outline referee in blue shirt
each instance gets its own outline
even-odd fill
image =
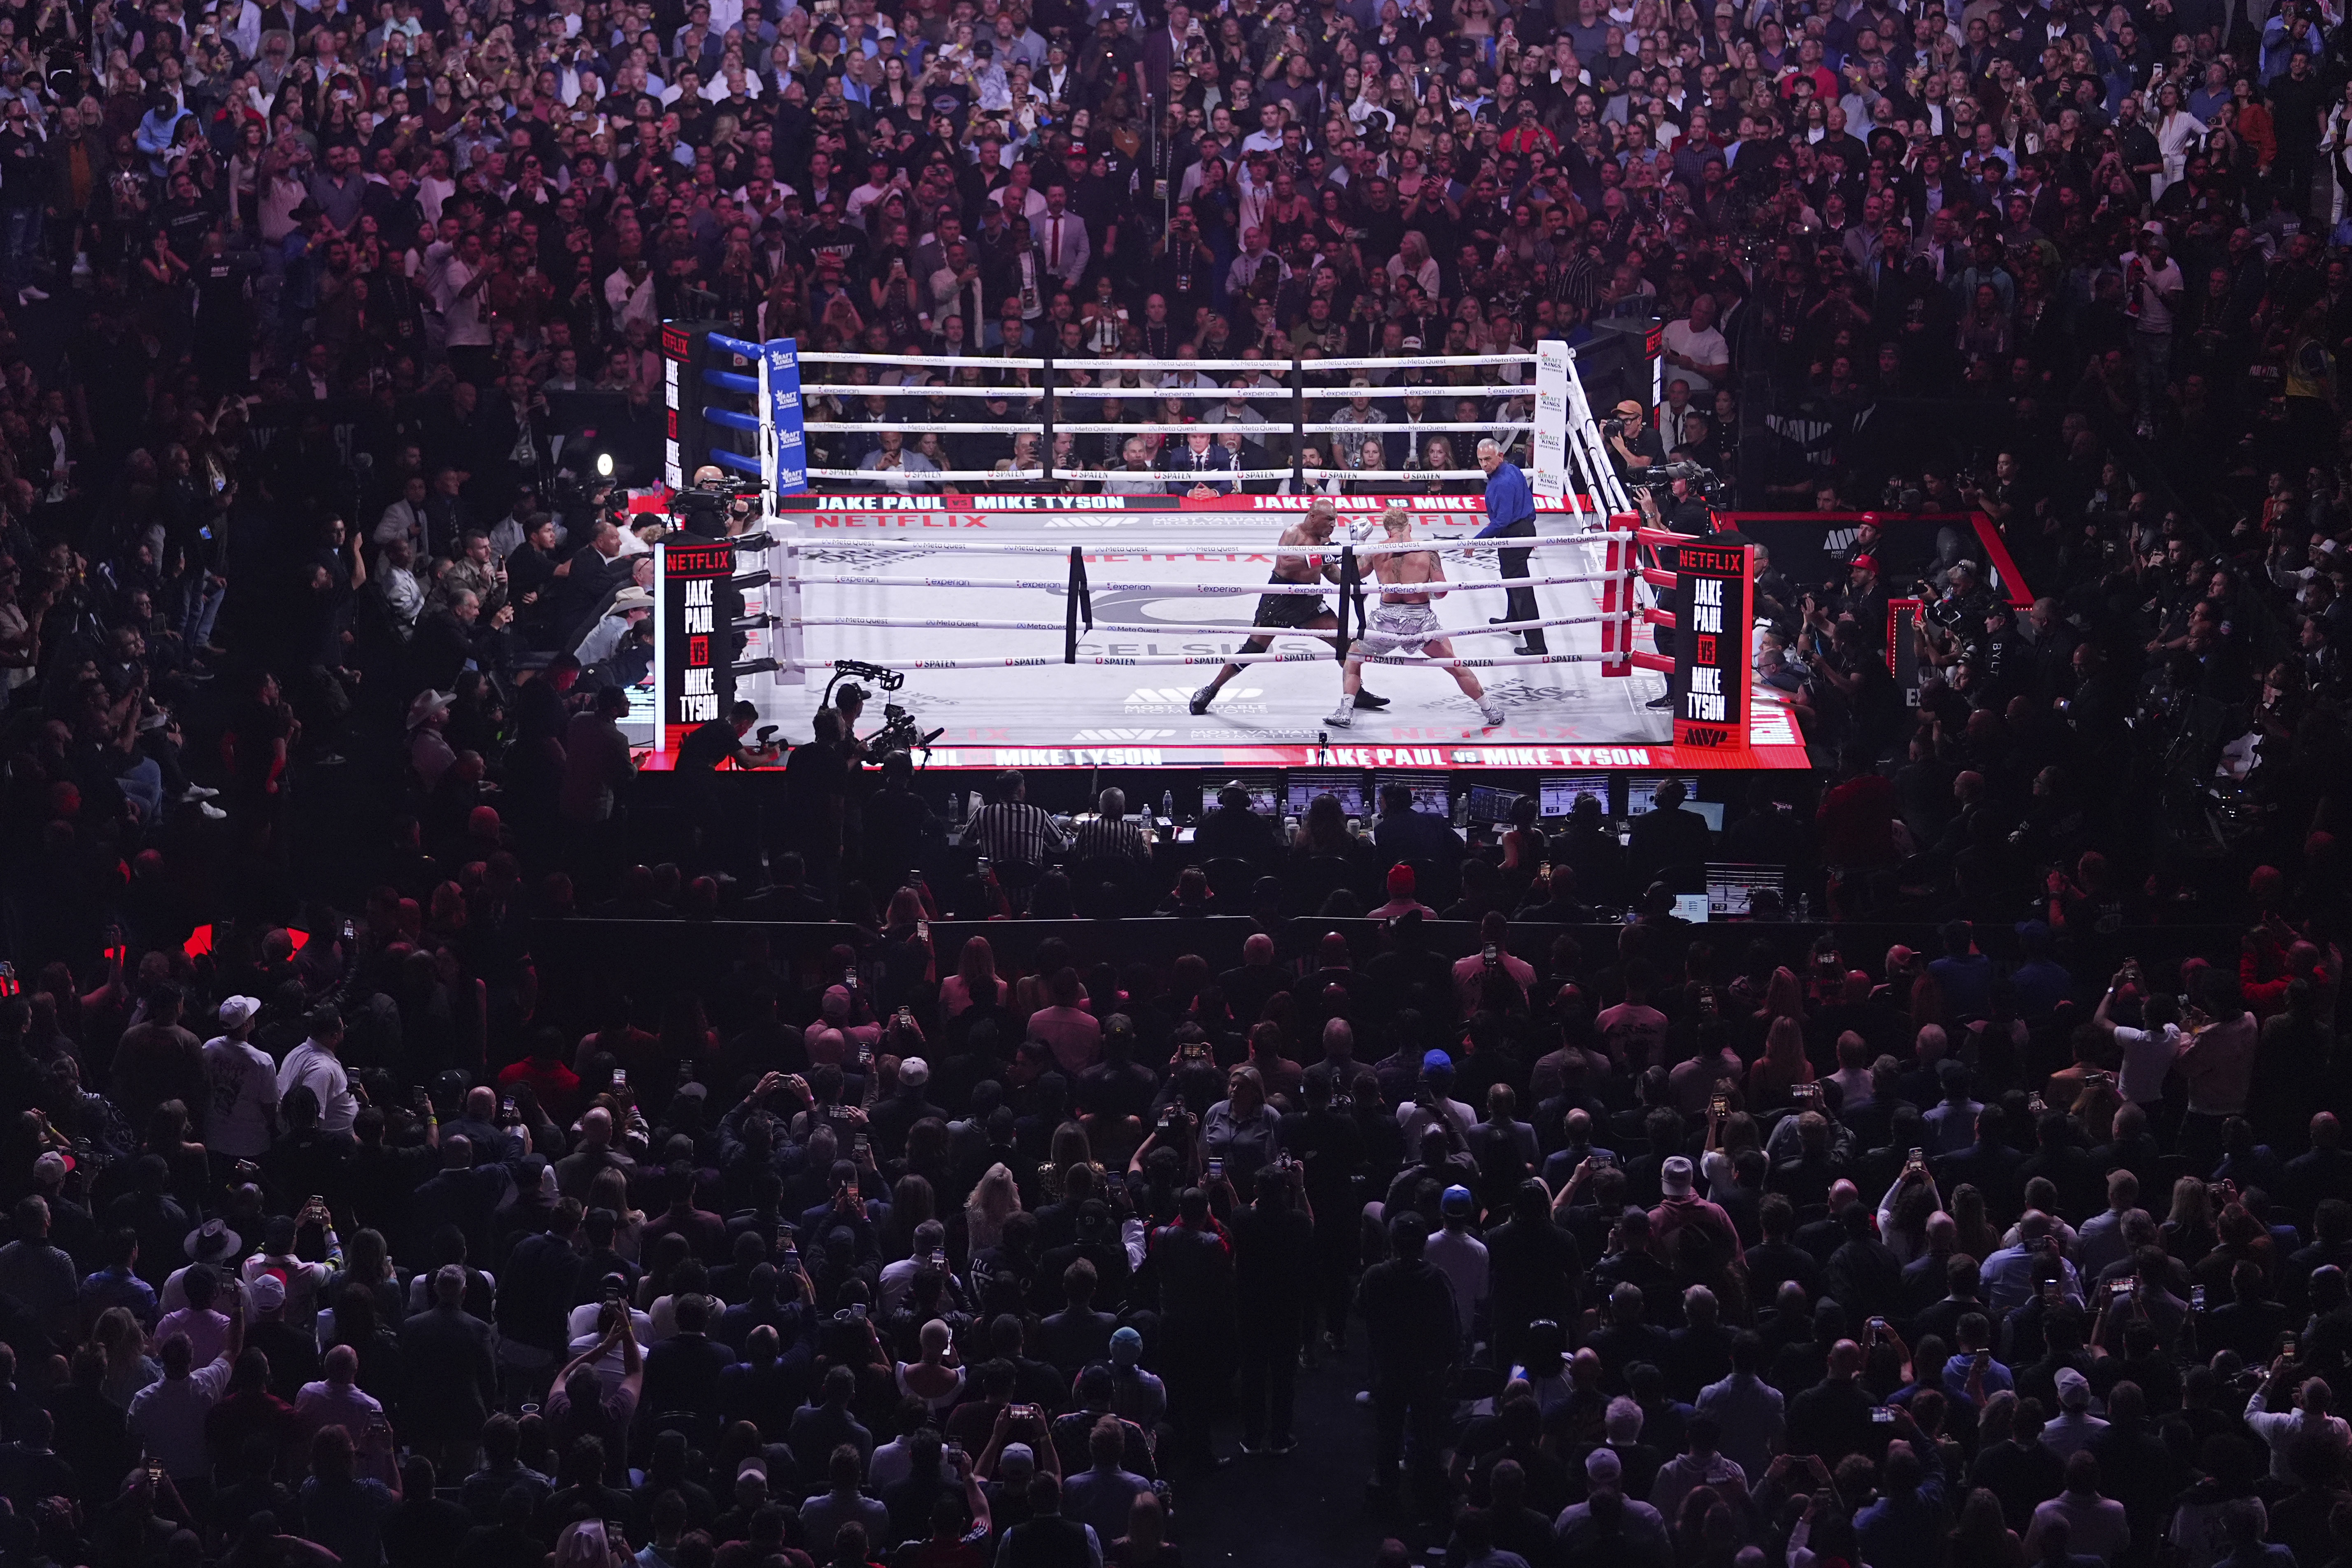
[[[1475,451],[1478,465],[1487,477],[1484,504],[1490,521],[1474,538],[1531,538],[1535,536],[1535,510],[1531,489],[1521,469],[1505,459],[1500,445],[1490,439],[1481,439]],[[1533,589],[1515,586],[1507,593],[1505,616],[1490,618],[1490,624],[1536,620],[1540,615]],[[1529,549],[1507,549],[1499,551],[1501,575],[1507,579],[1527,579]],[[1525,642],[1514,651],[1532,655],[1546,655],[1548,648],[1542,629],[1533,627],[1520,634]]]

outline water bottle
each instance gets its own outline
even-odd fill
[[[949,824],[953,827],[961,827],[964,819],[962,798],[961,792],[950,790],[947,801]]]
[[[1801,924],[1809,922],[1811,918],[1809,894],[1800,892],[1796,900],[1796,921]]]
[[[1174,819],[1174,802],[1172,790],[1164,790],[1160,805],[1160,816],[1162,820],[1172,823]]]
[[[1469,825],[1469,802],[1466,793],[1453,797],[1452,825],[1458,829],[1465,829]]]

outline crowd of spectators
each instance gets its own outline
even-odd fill
[[[1398,790],[1360,837],[1323,796],[1291,846],[1233,789],[1196,826],[1201,852],[1258,872],[1235,964],[1199,957],[1224,929],[1202,871],[1181,876],[1161,921],[1051,921],[1074,873],[1048,867],[1062,830],[1010,776],[966,826],[987,870],[907,875],[878,915],[849,857],[831,894],[786,850],[749,913],[848,916],[811,944],[746,925],[677,964],[644,931],[696,916],[686,866],[634,867],[566,927],[564,870],[531,881],[481,806],[447,868],[416,842],[347,920],[314,900],[297,927],[192,921],[165,850],[142,850],[93,967],[52,961],[0,1004],[11,1241],[0,1248],[0,1528],[13,1554],[61,1564],[491,1564],[503,1554],[607,1565],[1171,1563],[1226,1467],[1300,1464],[1302,1381],[1356,1388],[1373,1437],[1368,1499],[1399,1564],[1413,1539],[1481,1568],[1711,1564],[2329,1563],[2352,1548],[2347,1432],[2329,1403],[2352,1346],[2352,1159],[2332,1111],[2340,952],[2325,933],[2333,885],[2262,868],[2244,896],[2262,914],[2231,961],[2129,956],[2157,928],[2106,921],[2095,893],[2054,894],[1990,959],[1958,919],[1924,952],[1762,922],[1693,932],[1661,895],[1707,835],[1670,784],[1622,844],[1586,805],[1555,835],[1525,813],[1498,844],[1467,844]],[[1083,867],[1150,853],[1112,795],[1078,834]],[[1817,825],[1760,800],[1729,832],[1802,858]],[[631,922],[644,965],[604,969],[566,952],[601,918]],[[1381,921],[1369,939],[1282,912],[1302,896]],[[1593,928],[1585,887],[1634,889],[1631,923]],[[1474,922],[1478,945],[1457,959],[1431,946],[1432,918]],[[859,815],[879,836],[908,776],[897,768]],[[1872,809],[1847,780],[1822,818]]]

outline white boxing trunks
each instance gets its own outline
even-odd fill
[[[1419,654],[1427,643],[1446,636],[1430,603],[1379,603],[1370,607],[1367,626],[1358,644],[1366,655]]]

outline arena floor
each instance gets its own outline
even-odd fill
[[[1287,498],[1246,498],[1283,510],[1128,510],[1081,514],[938,510],[819,510],[786,519],[799,582],[800,659],[819,689],[835,658],[856,658],[907,672],[896,698],[927,730],[944,726],[942,750],[1127,746],[1210,751],[1329,742],[1381,748],[1457,742],[1576,747],[1654,746],[1671,742],[1669,716],[1643,706],[1664,689],[1658,674],[1605,677],[1597,662],[1511,666],[1480,672],[1510,720],[1490,730],[1444,670],[1368,666],[1365,684],[1392,702],[1341,731],[1325,723],[1339,696],[1339,670],[1326,646],[1306,634],[1279,634],[1274,650],[1321,657],[1245,667],[1205,717],[1192,716],[1185,700],[1247,637],[1255,595],[1188,593],[1188,584],[1252,587],[1265,583],[1275,558],[1265,552],[1302,504]],[[1504,611],[1501,592],[1449,595],[1436,605],[1462,658],[1507,657],[1512,639],[1484,624]],[[1539,517],[1539,531],[1563,539],[1532,557],[1535,576],[1601,573],[1605,545],[1568,541],[1583,520],[1555,511]],[[1083,544],[1096,631],[1079,639],[1077,665],[1063,664],[1068,548]],[[1417,503],[1423,537],[1465,539],[1486,521],[1474,500],[1465,510]],[[1568,584],[1536,589],[1546,619],[1597,614],[1600,584]],[[1448,577],[1473,584],[1498,581],[1493,552],[1447,555]],[[1553,654],[1599,649],[1597,624],[1550,629]],[[807,694],[775,693],[787,736],[806,727]],[[1370,502],[1351,503],[1340,527],[1370,526]],[[983,668],[917,668],[929,662],[985,661]],[[1170,631],[1102,629],[1107,622]],[[969,623],[1028,623],[1034,630]],[[992,552],[980,541],[1027,552]],[[875,579],[926,579],[920,586]],[[846,619],[906,625],[838,625]]]

